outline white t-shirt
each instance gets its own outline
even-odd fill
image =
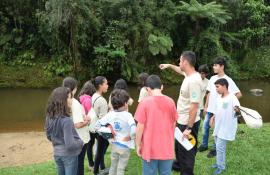
[[[206,91],[208,84],[209,80],[206,78],[205,77],[202,81],[202,93],[201,97],[200,108],[201,110],[204,109],[204,96],[205,98]]]
[[[148,93],[146,87],[142,87],[140,91],[138,102],[141,102],[144,98],[148,96]]]
[[[130,113],[126,111],[116,112],[118,111],[110,111],[109,113],[104,116],[104,117],[97,121],[96,125],[96,129],[100,128],[102,126],[109,124],[112,126],[115,133],[115,139],[111,142],[114,144],[126,146],[126,147],[134,149],[135,147],[135,145],[134,140],[128,141],[123,141],[123,137],[124,138],[128,136],[133,136],[135,139],[135,134],[136,126],[135,121],[131,113]]]
[[[108,105],[106,99],[104,97],[97,93],[94,93],[93,97],[92,95],[92,107],[94,108],[95,112],[98,117],[98,118],[102,118],[104,116],[108,113]]]
[[[201,99],[202,89],[202,80],[200,74],[197,72],[191,75],[187,76],[185,76],[185,78],[182,83],[179,96],[177,103],[177,110],[179,117],[177,122],[180,124],[185,125],[187,125],[189,120],[189,112],[191,104],[192,103],[200,103]],[[195,121],[196,122],[200,120],[200,115],[199,117],[200,111],[199,107],[198,109]]]
[[[235,117],[235,113],[234,108],[236,106],[240,106],[240,104],[237,98],[234,94],[231,93],[225,97],[222,98],[220,95],[217,97],[216,110],[213,112],[215,116],[215,125],[214,129],[213,136],[216,136],[222,139],[231,141],[235,139],[236,132],[237,128],[237,117]]]
[[[217,94],[216,88],[214,83],[219,79],[221,78],[225,78],[228,82],[229,85],[228,88],[229,93],[235,94],[239,92],[240,92],[239,88],[237,87],[235,83],[231,78],[226,75],[222,76],[224,77],[220,77],[217,75],[215,75],[210,78],[207,88],[207,92],[208,90],[210,93],[208,101],[208,105],[207,112],[209,112],[213,113],[215,109],[215,106],[217,102],[218,92]]]
[[[74,124],[82,122],[84,122],[84,116],[85,112],[83,107],[79,102],[79,101],[74,98],[72,100],[72,105],[71,109],[72,113],[72,119]],[[88,126],[85,126],[81,128],[75,128],[79,136],[82,140],[84,143],[88,143],[90,139],[89,130]]]

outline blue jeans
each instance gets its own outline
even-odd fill
[[[216,144],[216,153],[217,151],[216,159],[216,163],[218,167],[219,168],[223,170],[225,169],[226,153],[226,146],[228,141],[220,138],[216,136],[215,138]]]
[[[205,118],[203,124],[203,137],[202,144],[200,144],[204,147],[208,147],[209,134],[210,126],[209,127],[210,118],[212,117],[212,113],[207,112],[205,116]],[[216,148],[215,141],[212,146],[212,149],[215,150]]]
[[[145,160],[143,160],[143,175],[158,175],[156,174],[163,175],[170,175],[171,173],[171,171],[173,160],[150,160],[150,162],[148,162]]]
[[[77,174],[78,162],[78,156],[54,156],[55,162],[56,162],[58,175],[75,175]]]

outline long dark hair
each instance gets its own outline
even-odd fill
[[[100,87],[99,86],[103,84],[105,82],[106,78],[103,76],[98,76],[94,79],[93,83],[97,91],[98,90],[99,90]]]
[[[85,94],[90,96],[94,96],[93,95],[96,91],[95,87],[90,80],[86,82],[85,83],[82,88],[79,94],[78,95],[79,98],[80,96]]]
[[[55,118],[63,116],[70,116],[70,113],[71,109],[69,108],[67,103],[68,95],[72,93],[70,91],[68,88],[63,87],[59,87],[55,89],[54,89],[51,94],[48,101],[46,111],[46,117],[47,119],[51,118]]]
[[[70,91],[72,91],[76,88],[77,88],[78,83],[76,79],[72,77],[68,77],[64,78],[62,85],[62,86],[70,89]]]
[[[143,73],[139,74],[139,82],[138,83],[139,87],[138,88],[139,90],[146,85],[146,81],[149,76],[149,74],[147,73]]]
[[[114,89],[122,89],[127,91],[128,89],[128,87],[126,81],[123,79],[119,79],[115,82]]]

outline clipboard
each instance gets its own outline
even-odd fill
[[[183,140],[183,134],[177,126],[175,129],[174,136],[177,141],[188,151],[192,149],[196,143],[195,139],[194,138],[192,135],[191,138],[192,136],[194,140],[190,141],[188,140],[190,139],[184,138]]]

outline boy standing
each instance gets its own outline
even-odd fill
[[[152,75],[147,78],[146,83],[147,90],[149,96],[143,99],[139,104],[135,114],[135,119],[138,121],[136,133],[136,142],[137,152],[138,156],[142,157],[143,161],[143,175],[157,175],[159,172],[159,175],[171,175],[171,169],[174,156],[174,134],[175,124],[178,118],[178,116],[175,105],[174,101],[169,97],[162,94],[162,86],[160,78],[156,75]]]
[[[200,115],[201,119],[203,117],[204,107],[204,101],[206,93],[206,90],[208,85],[209,79],[208,81],[207,77],[209,73],[209,69],[207,65],[208,64],[204,64],[200,66],[199,65],[198,72],[200,73],[202,80],[202,92],[201,96],[200,109]]]
[[[110,175],[124,175],[125,168],[128,163],[129,158],[130,154],[130,148],[134,149],[134,144],[136,125],[132,115],[127,111],[128,107],[128,101],[130,97],[126,91],[122,89],[117,89],[112,92],[111,97],[111,102],[113,110],[108,113],[104,117],[97,121],[95,129],[96,127],[97,131],[102,126],[110,125],[114,136],[112,141],[111,158],[111,166],[109,172]]]
[[[223,171],[225,170],[226,152],[226,145],[228,141],[232,141],[236,139],[235,138],[237,127],[237,118],[234,111],[239,112],[239,108],[240,104],[237,98],[234,94],[228,92],[228,88],[229,84],[227,80],[223,78],[221,78],[215,82],[216,89],[218,94],[220,94],[217,99],[216,107],[214,113],[214,118],[215,123],[213,135],[215,138],[217,155],[216,156],[216,164],[212,165],[212,167],[216,169],[213,174],[219,174]]]
[[[206,98],[205,109],[206,114],[203,125],[203,138],[202,143],[199,147],[198,150],[200,151],[204,151],[208,149],[208,148],[209,128],[210,130],[209,122],[213,114],[217,101],[218,94],[216,90],[215,84],[214,84],[218,79],[223,78],[227,80],[229,85],[228,87],[228,91],[233,94],[239,99],[242,95],[239,89],[231,78],[225,74],[226,65],[226,61],[223,57],[219,57],[214,60],[213,69],[213,70],[216,75],[212,76],[209,81],[207,88],[208,93]],[[206,157],[210,158],[216,156],[216,147],[215,143],[213,143],[212,148]]]

